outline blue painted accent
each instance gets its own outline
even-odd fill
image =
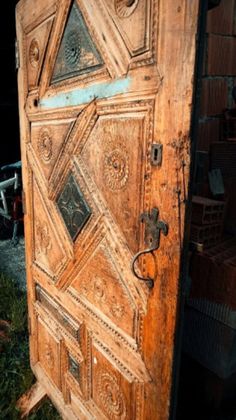
[[[76,106],[88,103],[95,99],[99,99],[108,98],[120,94],[127,92],[131,83],[131,77],[127,77],[125,78],[119,79],[112,82],[108,82],[95,85],[91,86],[81,89],[76,89],[72,91],[65,93],[59,93],[50,97],[46,98],[40,100],[39,106],[42,108],[61,108],[69,106]]]

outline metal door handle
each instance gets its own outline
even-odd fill
[[[168,225],[164,222],[158,220],[159,212],[158,208],[153,208],[150,213],[143,213],[140,218],[141,222],[146,223],[145,230],[145,242],[148,247],[147,249],[140,251],[136,253],[131,262],[131,269],[133,273],[138,280],[146,282],[147,286],[151,289],[154,285],[154,279],[147,277],[143,277],[138,274],[135,269],[135,264],[139,257],[146,254],[152,253],[159,248],[160,242],[160,236],[161,232],[166,236],[168,233]]]

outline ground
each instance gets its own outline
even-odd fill
[[[6,274],[11,278],[15,280],[19,283],[19,287],[24,290],[26,290],[26,282],[25,259],[25,255],[24,238],[20,236],[19,242],[15,247],[11,240],[0,240],[0,272]]]

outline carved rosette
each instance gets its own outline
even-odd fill
[[[106,284],[101,278],[97,277],[96,276],[94,283],[93,292],[95,300],[101,301],[105,299],[105,294]]]
[[[115,0],[114,2],[115,10],[117,14],[120,18],[126,18],[132,15],[136,8],[138,4],[139,0]]]
[[[47,128],[43,128],[40,132],[38,141],[37,146],[38,152],[41,159],[46,164],[50,162],[53,156],[53,146],[52,135],[51,130],[50,130]]]
[[[68,65],[71,66],[76,66],[78,63],[80,59],[81,53],[81,42],[80,37],[78,32],[74,30],[72,30],[66,35],[65,48],[65,59]]]
[[[36,226],[36,233],[38,240],[40,252],[44,253],[46,255],[48,251],[51,247],[51,239],[49,234],[49,230],[47,224],[44,222],[40,223],[42,222],[37,221]]]
[[[106,413],[110,419],[125,419],[127,411],[125,397],[123,392],[119,385],[118,381],[116,376],[107,371],[100,371],[97,377],[98,381],[98,393],[99,399]]]
[[[76,181],[71,173],[60,195],[57,200],[58,208],[64,221],[70,235],[73,240],[75,240],[78,234],[91,216],[91,210],[85,199],[85,198]]]
[[[103,173],[104,181],[107,187],[112,191],[116,191],[125,188],[129,177],[129,159],[127,150],[124,144],[117,144],[111,141],[106,145],[104,152]]]
[[[125,312],[125,308],[124,305],[120,304],[114,296],[111,303],[111,309],[110,309],[112,314],[115,318],[120,319],[124,316]]]
[[[34,67],[34,68],[38,66],[40,58],[40,51],[39,44],[36,38],[33,38],[33,39],[30,44],[29,51],[29,61],[32,67]]]

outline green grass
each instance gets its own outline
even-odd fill
[[[30,368],[29,361],[29,350],[27,324],[27,309],[26,294],[18,288],[17,283],[0,273],[0,320],[9,321],[10,325],[8,334],[9,338],[7,341],[0,338],[0,420],[13,420],[21,418],[15,406],[17,401],[22,394],[26,392],[35,381],[35,379]],[[29,420],[55,420],[60,419],[60,417],[50,402],[46,400],[37,412],[29,416]]]

